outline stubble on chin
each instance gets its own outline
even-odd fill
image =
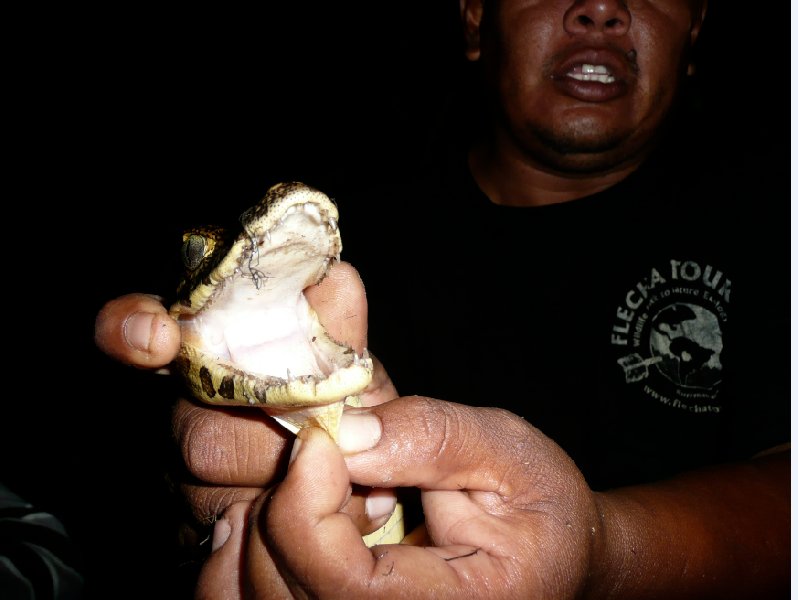
[[[527,145],[527,151],[538,162],[551,170],[588,174],[610,170],[628,157],[623,148],[625,137],[621,132],[597,129],[589,123],[573,122],[558,129],[548,128],[538,128],[527,132],[533,142]]]
[[[624,136],[620,132],[612,130],[599,128],[588,119],[563,123],[559,128],[531,127],[529,133],[539,140],[541,144],[552,152],[565,155],[574,154],[599,154],[611,151],[621,145]]]

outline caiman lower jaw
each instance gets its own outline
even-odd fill
[[[302,292],[264,284],[257,290],[249,283],[245,300],[235,289],[242,283],[231,282],[222,296],[213,305],[193,316],[184,315],[179,321],[183,338],[181,352],[183,368],[193,370],[187,374],[187,380],[201,383],[201,389],[193,390],[204,400],[212,403],[260,405],[268,409],[290,409],[328,404],[358,393],[370,381],[372,364],[367,355],[362,357],[348,347],[330,338]]]

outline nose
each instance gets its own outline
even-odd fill
[[[566,12],[564,19],[564,26],[567,33],[578,34],[597,32],[618,35],[623,35],[628,32],[631,21],[631,15],[624,0],[575,0]]]

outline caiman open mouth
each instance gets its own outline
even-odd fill
[[[242,230],[222,258],[213,257],[215,266],[192,277],[195,282],[187,296],[173,305],[171,313],[181,326],[182,338],[181,351],[176,363],[194,394],[203,401],[219,404],[257,404],[273,412],[288,409],[329,404],[359,393],[371,380],[372,364],[368,356],[359,356],[353,349],[330,338],[304,296],[304,289],[321,281],[334,261],[338,260],[341,248],[337,208],[324,194],[301,184],[282,184],[271,189],[262,202],[251,209],[242,217]]]

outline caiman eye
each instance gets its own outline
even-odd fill
[[[191,271],[196,270],[202,262],[207,253],[208,247],[208,240],[203,236],[195,234],[190,234],[185,239],[181,251],[182,260],[185,268]]]

